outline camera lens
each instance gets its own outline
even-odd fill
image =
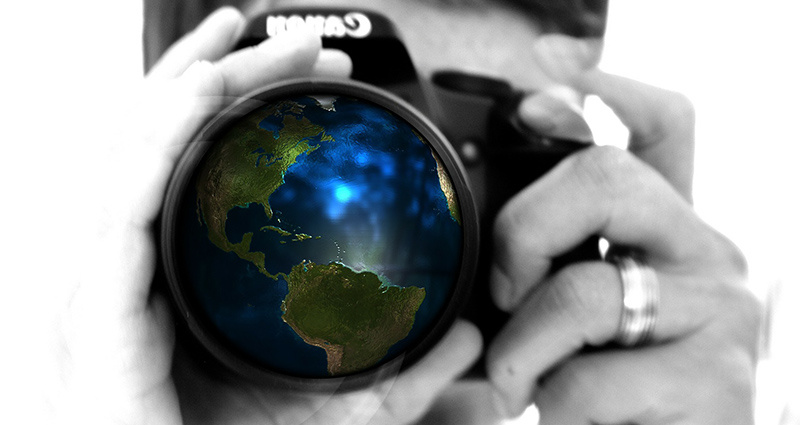
[[[465,296],[475,262],[477,219],[460,165],[447,142],[423,116],[398,99],[370,86],[349,81],[304,80],[280,84],[256,93],[220,114],[198,135],[179,162],[166,196],[162,230],[163,261],[174,300],[194,336],[221,362],[247,376],[304,386],[325,386],[325,382],[363,381],[389,365],[407,365],[424,355],[452,323]]]

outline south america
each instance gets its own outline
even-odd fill
[[[283,313],[282,318],[306,343],[322,348],[326,352],[328,373],[332,376],[339,376],[355,373],[374,366],[384,358],[391,347],[406,337],[412,328],[416,314],[426,295],[425,289],[411,286],[403,287],[382,284],[377,274],[367,271],[357,272],[341,263],[333,262],[326,265],[309,262],[303,262],[294,266],[287,276],[288,292],[281,305]]]

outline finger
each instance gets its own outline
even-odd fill
[[[539,38],[533,49],[537,62],[549,77],[559,83],[571,86],[586,94],[594,94],[611,107],[631,132],[630,149],[661,172],[678,190],[684,198],[691,200],[694,146],[694,109],[685,96],[625,78],[605,73],[597,69],[602,50],[602,39],[587,39],[558,35],[546,35]]]
[[[232,53],[218,62],[198,61],[192,64],[181,77],[174,81],[148,84],[151,96],[162,100],[151,106],[142,108],[145,112],[142,122],[148,124],[148,128],[143,130],[145,139],[154,145],[153,151],[165,153],[173,160],[185,144],[213,114],[226,104],[261,86],[294,76],[308,75],[314,72],[346,72],[348,65],[341,63],[350,60],[334,53],[320,54],[321,43],[318,37],[307,31],[291,31],[269,39],[256,46]]]
[[[323,49],[320,53],[315,64],[311,72],[312,76],[328,77],[333,78],[347,78],[351,75],[353,67],[351,57],[341,50],[331,49]]]
[[[565,252],[591,235],[601,235],[613,242],[643,250],[662,281],[662,307],[655,333],[657,340],[677,338],[705,325],[731,296],[731,282],[741,280],[744,272],[742,257],[735,247],[703,223],[674,189],[653,169],[625,151],[607,146],[584,151],[566,159],[549,174],[510,201],[499,215],[495,225],[496,247],[490,285],[498,307],[517,312],[489,348],[489,375],[495,384],[504,388],[508,398],[516,401],[515,407],[523,406],[526,385],[546,370],[586,345],[601,345],[611,340],[617,329],[621,307],[621,284],[615,268],[605,263],[587,263],[566,268],[536,289],[532,289],[549,271],[551,259]],[[673,275],[687,273],[704,282],[676,280]]]
[[[418,363],[394,378],[387,377],[371,387],[350,392],[339,392],[323,393],[286,391],[267,386],[260,386],[244,381],[212,378],[193,369],[199,365],[175,361],[176,380],[186,398],[186,402],[196,407],[187,411],[191,419],[207,423],[230,423],[235,419],[236,423],[264,423],[266,410],[272,412],[270,419],[277,423],[366,424],[413,423],[425,413],[440,393],[471,366],[478,357],[481,347],[481,334],[473,324],[458,320],[436,347]],[[280,411],[275,411],[275,406],[281,406]]]
[[[494,226],[495,253],[490,285],[496,305],[508,311],[549,271],[551,260],[576,246],[592,235],[600,235],[615,243],[639,248],[646,251],[651,262],[674,264],[697,264],[716,254],[708,248],[709,241],[718,242],[719,237],[698,218],[691,208],[660,175],[650,167],[626,152],[612,147],[596,147],[578,153],[564,160],[548,174],[510,200],[499,213]]]
[[[559,83],[567,85],[571,84],[573,78],[585,71],[596,67],[600,60],[602,51],[603,38],[578,38],[556,33],[541,35],[533,45],[533,53],[537,64],[550,78]]]
[[[216,61],[232,50],[245,26],[245,19],[239,11],[231,7],[223,7],[208,16],[196,29],[184,36],[167,50],[147,75],[149,79],[162,80],[179,77],[193,63],[198,60],[211,61]]]
[[[405,423],[411,423],[422,416],[441,393],[472,366],[480,354],[482,347],[482,340],[480,332],[473,324],[460,319],[436,347],[414,366],[399,375],[382,406],[382,415],[386,415],[379,423],[394,423],[402,420]]]
[[[416,424],[421,425],[440,425],[447,424],[470,425],[498,424],[503,423],[505,418],[497,410],[493,402],[493,389],[489,381],[476,379],[460,379],[443,391],[434,404]]]
[[[681,344],[646,348],[638,351],[614,351],[583,355],[571,359],[541,381],[534,394],[534,401],[539,411],[541,425],[610,423],[663,424],[749,424],[753,422],[752,386],[748,377],[753,376],[753,364],[748,355],[738,348],[723,352],[717,351],[698,339]]]
[[[321,39],[307,28],[292,31],[288,31],[278,36],[270,38],[256,46],[250,47],[231,53],[215,64],[215,69],[224,82],[224,95],[233,97],[240,96],[268,83],[294,77],[300,77],[310,75],[320,53],[321,47]]]
[[[591,142],[593,139],[591,130],[582,115],[581,95],[568,86],[554,85],[542,91],[526,96],[520,104],[518,110],[518,118],[527,126],[544,136],[587,142]]]
[[[592,140],[592,133],[582,115],[583,94],[579,93],[570,86],[575,77],[596,66],[599,61],[602,50],[602,39],[594,38],[577,38],[559,34],[547,34],[539,37],[533,47],[533,52],[538,66],[556,83],[542,91],[526,97],[520,105],[518,114],[523,123],[545,136],[569,139],[588,142]]]
[[[226,104],[257,88],[286,78],[325,73],[337,75],[347,75],[351,67],[349,59],[346,55],[332,51],[321,52],[320,38],[309,31],[291,31],[269,39],[254,47],[238,51],[218,62],[198,61],[191,65],[182,76],[172,81],[152,83],[147,86],[152,98],[159,98],[160,102],[139,108],[144,113],[140,120],[147,125],[142,131],[145,143],[127,147],[127,157],[142,159],[141,164],[153,164],[153,170],[147,174],[150,184],[134,183],[146,192],[115,192],[129,201],[120,203],[121,208],[141,213],[138,221],[146,226],[155,215],[160,204],[161,192],[176,159],[192,136],[215,114]],[[141,167],[140,163],[128,163],[132,166]]]
[[[322,49],[319,37],[308,31],[284,32],[254,47],[233,53],[217,63],[202,61],[194,63],[179,80],[182,93],[174,97],[186,102],[182,107],[170,108],[173,112],[159,113],[164,124],[159,128],[173,128],[179,132],[167,137],[160,137],[169,145],[171,140],[176,140],[180,143],[193,134],[207,119],[210,115],[217,112],[223,105],[260,87],[284,79],[309,75],[342,78],[349,76],[352,70],[352,63],[350,57],[340,50]]]
[[[694,166],[694,136],[695,116],[692,104],[684,95],[652,86],[630,79],[610,74],[594,69],[575,76],[571,82],[577,89],[589,94],[595,94],[610,107],[631,132],[629,149],[660,172],[677,190],[685,199],[692,201],[692,182]]]
[[[313,423],[381,424],[390,423],[413,423],[424,414],[443,391],[448,387],[477,360],[481,349],[481,335],[477,328],[467,321],[459,320],[431,352],[410,368],[396,376],[393,380],[387,377],[372,387],[350,393],[338,394],[326,400],[316,400],[313,416],[306,422]]]
[[[523,304],[494,341],[487,354],[488,374],[509,412],[518,413],[529,403],[532,385],[549,370],[563,368],[563,363],[587,346],[606,346],[616,336],[622,309],[622,287],[618,270],[611,264],[599,262],[570,265],[539,286]],[[702,361],[715,363],[714,355],[732,356],[745,365],[755,364],[756,354],[753,348],[758,338],[759,306],[752,294],[743,287],[705,277],[689,277],[674,273],[657,272],[661,296],[657,320],[652,339],[654,345],[635,353],[678,345],[682,356],[672,360],[691,367],[709,367],[713,365],[697,365]],[[729,368],[730,379],[746,379],[752,375],[739,373],[748,371],[741,368]],[[693,341],[702,347],[687,345],[687,341]],[[607,423],[628,423],[622,420]]]
[[[589,262],[569,266],[541,284],[521,305],[493,342],[487,353],[488,375],[509,413],[519,414],[530,401],[531,383],[565,359],[587,346],[602,346],[612,341],[618,329],[622,304],[621,283],[618,270],[611,264],[600,262]],[[692,291],[668,276],[659,273],[661,296],[658,320],[653,337],[653,341],[664,341],[688,334],[709,322],[714,312]]]

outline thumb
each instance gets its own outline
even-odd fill
[[[518,108],[517,115],[521,122],[541,135],[549,137],[567,139],[584,142],[591,142],[593,138],[592,131],[583,117],[582,96],[576,91],[568,86],[554,85],[543,90],[527,96],[523,99]]]
[[[592,133],[582,115],[583,95],[570,86],[574,77],[596,66],[599,61],[602,50],[602,38],[577,38],[559,34],[546,34],[539,37],[533,47],[533,53],[537,64],[554,83],[541,91],[526,97],[520,105],[518,115],[524,124],[545,136],[588,142],[592,140]]]
[[[562,84],[569,84],[575,76],[587,70],[597,67],[601,57],[603,43],[602,38],[578,38],[560,34],[546,34],[539,37],[533,46],[533,54],[537,64],[554,82]]]
[[[694,159],[694,109],[690,101],[681,94],[601,71],[597,68],[602,52],[602,38],[578,38],[557,34],[542,35],[533,47],[537,62],[547,75],[556,82],[576,89],[579,93],[596,95],[609,106],[630,131],[629,150],[658,170],[678,191],[686,200],[691,200]],[[577,122],[577,118],[571,118],[568,122]]]

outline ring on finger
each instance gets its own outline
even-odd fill
[[[610,260],[619,270],[622,286],[622,308],[619,326],[614,341],[623,346],[630,347],[638,346],[649,342],[653,336],[657,319],[660,299],[659,284],[655,271],[638,255],[630,253],[613,255]]]

